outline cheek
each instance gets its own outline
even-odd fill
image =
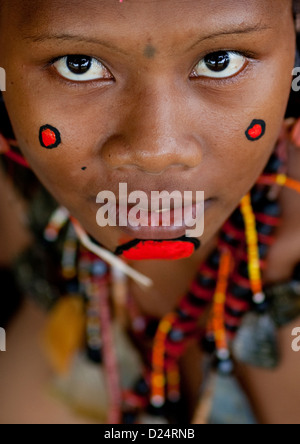
[[[220,198],[220,210],[231,211],[238,205],[241,198],[248,192],[258,179],[267,163],[276,143],[278,128],[274,123],[267,110],[258,110],[252,114],[248,113],[242,116],[242,120],[237,114],[235,120],[229,117],[223,117],[222,125],[219,125],[219,132],[215,131],[212,137],[206,153],[207,160],[204,171],[206,182],[214,194]]]

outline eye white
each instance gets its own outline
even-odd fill
[[[246,57],[238,53],[231,51],[221,51],[209,54],[199,62],[196,66],[193,71],[193,75],[197,77],[224,78],[228,78],[233,76],[238,73],[242,69],[246,62]]]
[[[85,56],[65,56],[56,61],[53,65],[59,74],[63,77],[69,80],[80,82],[85,82],[100,79],[108,79],[112,78],[112,76],[104,65],[96,59],[91,57]],[[80,61],[86,62],[82,66],[85,68],[80,71],[80,69],[76,71],[73,67],[76,59],[78,67]]]

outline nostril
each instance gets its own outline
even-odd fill
[[[190,136],[166,137],[154,137],[153,132],[151,137],[146,136],[138,139],[132,136],[130,140],[124,136],[118,135],[113,136],[106,140],[99,151],[101,157],[104,163],[111,169],[134,168],[149,174],[156,175],[160,175],[171,167],[180,170],[190,170],[200,165],[202,158],[202,150],[198,141],[194,138]]]

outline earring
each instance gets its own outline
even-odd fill
[[[291,140],[294,145],[298,148],[300,148],[300,119],[298,119],[294,124],[290,134]]]

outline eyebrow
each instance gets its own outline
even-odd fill
[[[51,40],[68,41],[75,41],[79,43],[87,43],[100,45],[105,47],[116,52],[120,53],[124,55],[130,55],[127,52],[115,46],[109,42],[102,40],[87,37],[79,35],[75,35],[64,33],[66,34],[40,34],[30,35],[24,36],[24,40],[31,40],[32,42],[41,43]]]
[[[100,45],[121,54],[128,56],[130,54],[125,51],[106,41],[79,35],[67,34],[68,33],[58,34],[48,34],[39,34],[23,36],[25,40],[30,40],[33,42],[42,43],[46,41],[52,40],[67,41],[75,41],[79,43],[87,43]],[[188,52],[198,45],[203,42],[209,40],[222,36],[250,34],[255,32],[259,32],[271,29],[271,27],[261,24],[256,24],[248,27],[233,29],[232,28],[221,30],[212,34],[206,36],[202,36],[187,49]]]
[[[257,23],[257,24],[244,27],[240,27],[236,29],[230,28],[222,30],[219,31],[209,35],[200,37],[195,43],[188,48],[188,51],[193,49],[194,47],[203,42],[209,40],[222,36],[239,35],[250,34],[272,29],[271,27],[263,24]]]

